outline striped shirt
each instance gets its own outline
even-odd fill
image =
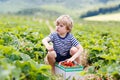
[[[76,47],[79,43],[74,37],[71,33],[69,33],[63,38],[59,36],[55,31],[54,33],[52,33],[49,35],[49,39],[50,37],[52,44],[53,42],[53,47],[56,52],[57,53],[58,53],[62,56],[66,56],[66,55],[70,49],[71,47],[75,46]]]

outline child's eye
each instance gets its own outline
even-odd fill
[[[63,27],[63,25],[60,25],[60,27]]]
[[[56,26],[59,26],[59,22],[58,23],[57,21]]]
[[[59,24],[56,24],[57,27]]]

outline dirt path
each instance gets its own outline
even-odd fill
[[[46,20],[47,27],[48,27],[51,33],[55,31],[55,29],[52,29],[54,28],[50,25],[49,20]],[[38,18],[33,18],[33,21],[37,21],[41,23],[43,22],[43,20]]]
[[[46,20],[46,23],[49,28],[51,33],[55,31],[51,25],[50,24],[48,20]]]

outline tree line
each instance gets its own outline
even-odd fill
[[[110,13],[120,10],[120,4],[118,5],[113,7],[105,8],[100,8],[97,10],[92,10],[91,12],[91,10],[87,12],[86,13],[81,15],[80,18],[88,17],[97,15],[102,14]]]

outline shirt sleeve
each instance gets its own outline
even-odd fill
[[[53,42],[54,40],[54,33],[50,33],[48,37],[50,38],[50,42]]]
[[[71,37],[72,46],[76,46],[75,47],[79,44],[79,42],[72,34]]]

